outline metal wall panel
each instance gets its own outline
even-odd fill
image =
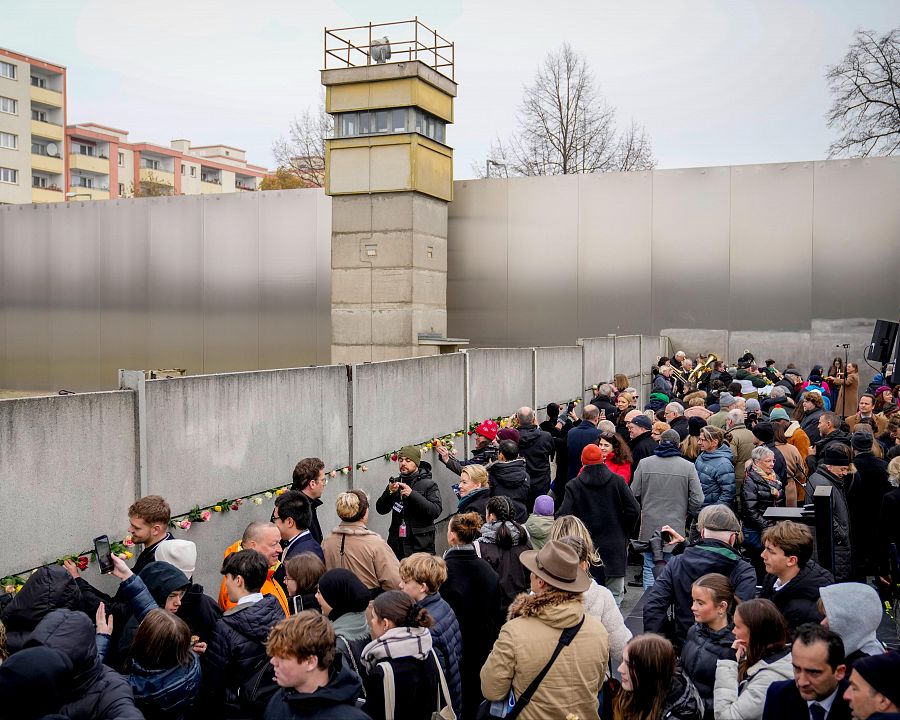
[[[728,327],[729,263],[729,167],[657,171],[653,172],[652,247],[652,277],[649,289],[652,300],[652,322],[650,327],[626,328],[630,332],[658,332],[661,327]]]
[[[99,206],[100,320],[100,380],[101,386],[117,376],[118,368],[148,368],[150,353],[150,297],[148,261],[150,247],[147,203],[137,203],[126,200],[112,200]]]
[[[50,351],[51,336],[50,327],[50,214],[48,205],[20,205],[0,208],[0,213],[4,216],[2,241],[3,269],[1,293],[5,318],[5,342],[6,388],[30,391],[51,390]]]
[[[634,292],[636,288],[649,288],[651,280],[651,217],[653,193],[653,174],[648,171],[619,174],[610,173],[578,176],[578,270],[577,297],[564,299],[560,305],[561,313],[577,312],[577,336],[586,337],[646,330],[650,328],[651,298],[648,292]]]
[[[541,345],[566,345],[578,336],[577,313],[564,311],[577,297],[578,240],[578,176],[555,176],[538,178],[518,178],[508,184],[508,235],[509,239],[508,268],[509,341],[512,346],[534,346],[533,337],[542,337]],[[560,312],[551,312],[548,308],[559,308]]]
[[[51,344],[50,349],[51,387],[74,390],[90,390],[101,386],[99,370],[100,365],[99,232],[98,206],[92,202],[50,205],[51,235],[49,266]]]
[[[258,196],[252,196],[256,207],[248,209],[239,194],[208,195],[203,198],[203,266],[204,288],[203,307],[204,373],[254,369],[259,367],[259,299],[260,295],[258,217]]]
[[[173,198],[156,198],[139,201],[148,204],[149,227],[150,357],[150,367],[140,369],[163,369],[182,368],[191,374],[204,373],[203,338],[203,233],[202,200],[200,196]]]
[[[318,229],[317,222],[308,220],[316,217],[316,196],[311,194],[302,195],[296,203],[285,203],[275,193],[259,194],[259,356],[258,365],[262,367],[292,367],[317,364],[316,344],[308,340],[316,337],[318,253],[316,238]],[[293,326],[295,332],[285,333],[284,328]]]
[[[478,337],[477,345],[484,347],[505,347],[511,342],[508,330],[509,240],[507,224],[508,210],[508,181],[496,179],[480,181],[462,181],[454,184],[454,200],[448,207],[448,266],[447,283],[448,337]]]
[[[897,321],[897,309],[900,304],[900,156],[858,160],[815,163],[814,178],[815,183],[812,270],[812,300],[813,316],[819,318],[883,318]]]
[[[811,321],[812,265],[813,163],[793,163],[781,165],[744,166],[732,168],[730,296],[729,328],[749,331],[808,329]]]

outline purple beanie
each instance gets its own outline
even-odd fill
[[[535,499],[534,506],[534,514],[544,516],[554,516],[554,501],[552,497],[548,495],[540,495]]]

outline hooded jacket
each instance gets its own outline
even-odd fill
[[[361,521],[357,522],[342,522],[323,540],[322,547],[325,557],[326,569],[345,568],[352,572],[371,590],[381,590],[385,591],[399,589],[399,562],[397,557],[382,537],[369,529]]]
[[[286,617],[278,601],[274,596],[269,595],[254,603],[242,603],[223,614],[222,618],[218,621],[214,635],[201,659],[203,677],[201,690],[203,707],[210,717],[226,718],[245,717],[238,700],[237,693],[243,681],[252,676],[266,655],[265,643],[271,628]]]
[[[195,703],[199,693],[201,681],[200,661],[197,655],[191,652],[189,665],[185,667],[178,665],[168,668],[156,670],[147,670],[132,660],[127,679],[133,690],[136,705],[144,714],[147,720],[181,720]]]
[[[628,444],[632,454],[632,461],[631,465],[632,475],[632,483],[638,464],[642,459],[653,456],[658,445],[657,441],[653,439],[651,431],[647,431],[634,438],[628,440]]]
[[[213,598],[205,594],[203,586],[193,582],[183,596],[181,605],[176,614],[187,623],[193,634],[198,636],[201,642],[209,642],[214,632],[216,623],[222,614],[222,610]]]
[[[504,617],[507,609],[517,595],[529,589],[529,571],[521,564],[520,555],[531,548],[526,532],[520,532],[513,522],[505,522],[512,537],[512,548],[500,547],[496,542],[496,531],[502,523],[498,522],[486,523],[482,528],[482,536],[474,542],[476,553],[490,565],[498,575],[501,591],[501,612]]]
[[[71,660],[73,668],[71,693],[58,712],[73,720],[143,720],[144,715],[136,708],[131,687],[125,678],[102,663],[97,652],[94,626],[85,613],[64,609],[56,609],[47,614],[33,632],[29,645],[39,645],[59,650]]]
[[[819,589],[830,629],[842,637],[848,666],[860,656],[880,654],[884,652],[884,646],[877,640],[876,632],[881,622],[883,613],[880,599],[874,589],[866,585],[851,582],[831,585]]]
[[[519,720],[558,720],[561,707],[583,720],[597,720],[597,696],[606,674],[609,648],[607,631],[599,620],[585,613],[581,597],[551,589],[539,595],[520,595],[510,608],[509,617],[480,673],[483,696],[490,701],[506,699],[511,688],[518,698],[546,664],[558,643],[562,631],[577,624],[584,618],[584,623],[570,645],[564,648],[538,687],[530,702],[519,715]]]
[[[689,628],[680,656],[679,664],[685,674],[693,683],[703,700],[706,714],[712,718],[713,702],[713,693],[715,682],[716,666],[719,659],[735,660],[735,651],[731,648],[734,641],[733,623],[728,624],[720,630],[714,631],[704,624],[696,623]]]
[[[458,715],[462,713],[462,690],[460,672],[460,659],[462,655],[462,637],[459,624],[451,606],[437,592],[426,595],[418,604],[427,610],[432,617],[434,622],[429,629],[433,642],[433,647],[438,657],[447,682],[454,710]]]
[[[747,679],[742,683],[738,684],[738,665],[736,661],[721,659],[717,662],[714,696],[714,711],[716,720],[757,720],[762,717],[767,691],[772,682],[794,679],[791,653],[786,650],[758,661],[747,670]]]
[[[625,644],[632,638],[632,634],[629,630],[610,590],[604,586],[600,585],[593,579],[591,585],[583,595],[584,608],[586,613],[600,620],[608,634],[610,658],[612,666],[616,667],[621,663]]]
[[[539,550],[549,541],[552,528],[555,521],[553,516],[545,516],[532,513],[526,522],[525,527],[528,532],[533,550]]]
[[[697,471],[693,463],[683,458],[674,444],[664,442],[655,450],[654,455],[641,461],[637,467],[630,487],[641,508],[639,540],[647,541],[656,530],[667,524],[680,534],[685,535],[685,519],[688,514],[696,515],[702,507],[704,498]]]
[[[691,609],[692,601],[691,584],[707,573],[719,573],[728,577],[737,596],[743,600],[753,599],[756,594],[756,573],[752,565],[742,558],[732,546],[725,542],[710,538],[704,538],[668,562],[652,587],[646,591],[643,615],[645,632],[662,632],[665,626],[668,607],[674,604],[675,630],[674,643],[677,649],[681,646],[689,629],[695,623]]]
[[[750,429],[747,428],[743,422],[732,426],[727,432],[732,436],[729,444],[734,457],[736,481],[739,484],[743,481],[746,470],[746,463],[751,457],[752,450],[755,446],[755,437]]]
[[[784,488],[776,489],[765,480],[756,470],[754,465],[750,465],[743,480],[742,492],[743,506],[741,514],[742,524],[746,530],[760,532],[775,523],[764,517],[765,513],[770,507],[779,506],[784,506],[785,502]]]
[[[696,460],[695,465],[704,496],[703,505],[722,504],[734,507],[736,494],[736,482],[734,460],[734,456],[729,445],[724,444],[713,451],[702,451]]]
[[[608,577],[624,577],[626,568],[627,542],[641,517],[641,509],[632,491],[621,476],[614,473],[604,463],[585,466],[580,474],[568,483],[567,492],[557,515],[574,515],[583,521],[602,560]]]
[[[63,567],[56,565],[42,566],[29,577],[25,584],[0,614],[0,619],[6,628],[8,650],[13,653],[23,648],[30,638],[32,633],[44,617],[55,609],[79,610],[82,602],[81,590],[75,580]]]
[[[435,553],[435,533],[434,522],[439,516],[442,510],[442,502],[440,488],[432,478],[432,467],[428,462],[422,461],[414,472],[407,476],[401,475],[391,479],[383,492],[376,502],[376,511],[382,515],[391,514],[391,522],[388,534],[388,544],[397,557],[401,559],[417,552],[427,552],[431,554]],[[412,493],[406,497],[402,497],[399,489],[392,493],[389,485],[394,482],[402,482],[412,487]],[[406,537],[400,537],[400,528],[404,523],[406,527]]]
[[[833,487],[832,496],[832,504],[834,568],[834,577],[837,582],[843,582],[849,580],[852,574],[851,531],[848,496],[852,494],[850,487],[853,482],[853,474],[849,473],[841,479],[833,474],[823,465],[819,465],[808,481],[807,495],[811,497],[816,487],[829,485]]]
[[[531,483],[526,468],[526,462],[524,458],[520,457],[514,460],[496,462],[488,468],[490,491],[490,497],[505,496],[510,498],[516,509],[515,520],[520,523],[526,523],[528,516],[528,511],[527,507]]]
[[[800,625],[809,622],[819,623],[823,618],[816,607],[821,589],[834,583],[834,579],[830,572],[810,559],[794,578],[776,592],[774,588],[776,577],[770,574],[765,577],[759,597],[771,600],[784,616],[790,629],[794,629]]]
[[[582,419],[581,421],[570,429],[566,437],[567,449],[567,479],[570,480],[576,476],[582,468],[581,455],[583,448],[590,444],[596,444],[599,438],[599,430],[594,424]]]
[[[811,445],[817,443],[821,438],[818,428],[818,420],[825,411],[820,408],[814,408],[812,412],[804,413],[800,420],[800,427],[806,434],[809,437]]]
[[[36,646],[19,651],[3,662],[0,668],[0,703],[5,717],[20,718],[36,718],[58,712],[71,687],[73,670],[72,663],[68,656],[58,650],[40,646]]]
[[[280,688],[270,700],[265,712],[265,720],[350,720],[368,720],[369,716],[355,706],[356,700],[361,695],[362,683],[358,675],[350,668],[342,655],[337,653],[329,673],[328,684],[310,693],[301,693],[292,688]]]
[[[518,444],[520,455],[525,460],[526,470],[530,480],[530,499],[548,492],[550,488],[551,476],[550,462],[555,453],[555,444],[551,434],[533,425],[519,428],[520,439]]]

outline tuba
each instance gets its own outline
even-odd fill
[[[719,358],[714,354],[711,353],[708,357],[702,364],[698,364],[691,372],[688,376],[687,380],[688,386],[692,389],[698,389],[701,384],[706,382],[711,374],[715,362],[718,362]]]

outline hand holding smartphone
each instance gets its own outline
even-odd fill
[[[110,543],[107,534],[94,538],[94,544],[95,552],[102,574],[109,574],[114,568],[111,551]]]

